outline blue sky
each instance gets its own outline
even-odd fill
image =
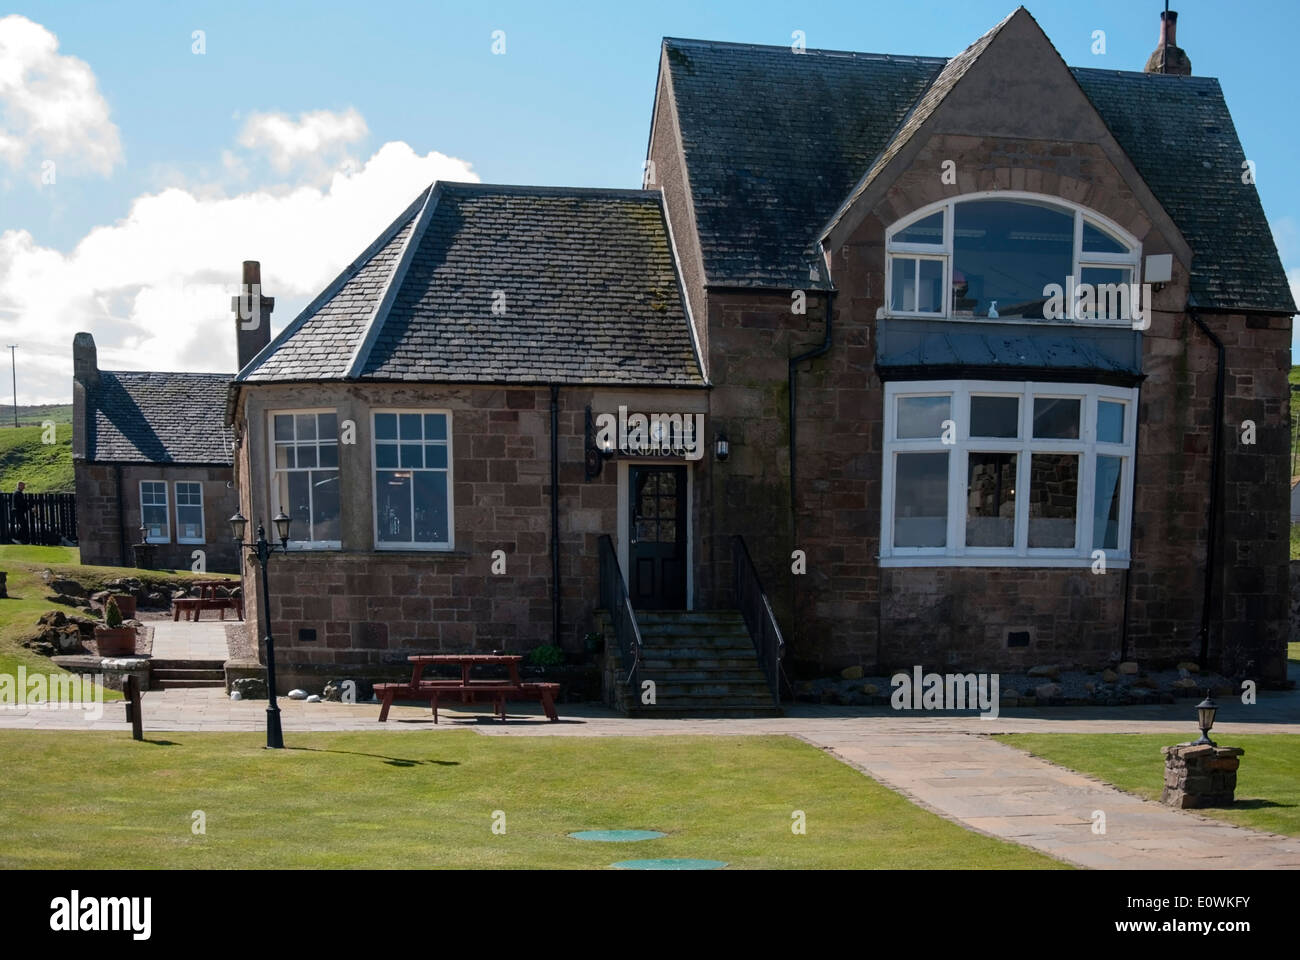
[[[7,153],[4,71],[0,60],[0,239],[0,327],[20,345],[20,402],[66,399],[71,335],[78,329],[94,330],[106,368],[227,369],[234,366],[225,326],[229,300],[201,286],[234,281],[240,259],[262,257],[268,294],[279,297],[274,326],[282,325],[415,194],[421,177],[471,175],[486,182],[638,187],[649,125],[660,37],[667,35],[786,45],[802,29],[810,47],[945,56],[956,54],[1015,7],[1010,1],[805,3],[736,2],[445,4],[404,2],[19,3],[8,9],[57,38],[57,54],[38,49],[70,93],[91,101],[61,132],[14,129],[12,102]],[[1227,3],[1181,1],[1178,41],[1191,57],[1195,74],[1219,77],[1293,283],[1300,282],[1300,189],[1293,171],[1300,145],[1295,116],[1294,52],[1300,37],[1300,6],[1293,2]],[[1029,9],[1069,64],[1139,71],[1156,43],[1161,2],[1029,3]],[[62,302],[32,311],[32,283],[69,291]],[[42,161],[55,158],[56,183],[39,183]],[[505,55],[491,53],[495,30],[505,31]],[[1105,55],[1092,53],[1096,30],[1105,31]],[[195,54],[193,31],[204,30],[205,53]]]

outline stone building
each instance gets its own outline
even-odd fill
[[[1153,665],[1191,659],[1264,682],[1284,679],[1287,620],[1288,385],[1292,296],[1218,82],[1173,70],[1168,50],[1152,73],[1070,68],[1022,7],[952,60],[669,39],[663,42],[641,192],[435,184],[236,377],[230,400],[242,510],[254,522],[286,509],[295,524],[288,556],[272,563],[270,621],[290,679],[400,664],[408,652],[529,647],[550,642],[578,651],[600,605],[600,541],[609,536],[636,610],[735,610],[735,536],[742,536],[785,637],[785,673],[805,677],[851,665],[1007,670],[1045,662],[1093,667],[1131,658]],[[690,450],[647,451],[645,437],[623,436],[602,456],[598,424],[639,414],[704,418]],[[688,647],[717,622],[684,616],[664,635]]]
[[[204,569],[212,572],[239,573],[240,559],[231,539],[228,518],[239,508],[233,480],[233,448],[224,417],[230,374],[105,371],[98,368],[96,344],[90,333],[77,333],[73,342],[74,372],[73,452],[80,561],[87,565],[135,566],[134,546],[144,540],[153,545],[153,561],[158,568],[193,570],[200,550]]]

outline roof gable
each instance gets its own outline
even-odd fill
[[[1201,78],[1068,68],[1023,7],[953,60],[897,57],[815,50],[796,55],[786,48],[669,39],[665,41],[708,286],[816,287],[808,281],[809,247],[875,179],[945,102],[961,100],[971,133],[993,135],[997,99],[986,97],[987,111],[959,92],[962,81],[975,76],[984,62],[1002,59],[995,46],[1038,36],[1037,62],[1059,64],[1061,78],[1072,78],[1083,112],[1056,110],[1046,97],[1033,118],[1043,139],[1080,139],[1070,124],[1098,117],[1096,138],[1175,249],[1191,250],[1191,295],[1201,307],[1294,312],[1294,304],[1254,185],[1241,184],[1242,150],[1216,80]],[[1033,86],[1023,83],[1018,95],[1029,99]]]

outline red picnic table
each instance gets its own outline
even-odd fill
[[[539,700],[548,719],[555,721],[559,719],[553,703],[560,684],[540,682],[522,682],[519,675],[519,664],[523,657],[517,655],[445,654],[441,655],[412,655],[407,658],[414,666],[411,680],[403,683],[383,683],[375,685],[375,693],[382,701],[379,722],[385,722],[392,702],[396,699],[428,700],[431,704],[434,722],[438,722],[439,698],[444,695],[458,695],[463,703],[475,703],[480,696],[493,700],[500,720],[505,721],[504,703],[508,699]],[[447,678],[423,679],[423,669],[430,665],[460,666],[461,679]],[[474,666],[505,666],[509,679],[471,679],[470,674]]]
[[[202,610],[220,610],[220,620],[224,620],[225,610],[231,609],[236,612],[240,620],[244,618],[243,611],[242,597],[218,597],[215,591],[220,587],[231,589],[238,585],[238,581],[224,580],[206,580],[192,583],[200,590],[200,597],[187,597],[173,600],[173,620],[178,621],[183,611],[188,621],[193,613],[193,621],[198,621]]]

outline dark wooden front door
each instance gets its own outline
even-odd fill
[[[686,609],[686,469],[680,466],[650,466],[630,465],[629,470],[629,594],[634,607],[642,609]]]

